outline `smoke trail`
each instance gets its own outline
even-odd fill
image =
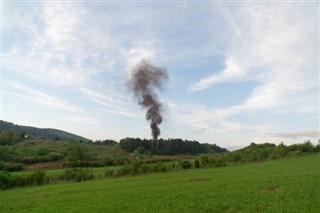
[[[156,150],[157,143],[157,139],[160,134],[160,130],[159,126],[162,122],[163,118],[161,114],[161,104],[158,98],[156,93],[156,89],[161,90],[164,82],[168,80],[168,74],[165,68],[161,68],[153,66],[148,60],[144,59],[135,65],[132,70],[130,78],[128,82],[129,87],[133,92],[135,96],[138,100],[139,105],[147,109],[146,115],[146,119],[150,122],[150,127],[152,131],[153,141],[152,148]]]

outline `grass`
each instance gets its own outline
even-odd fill
[[[218,168],[183,170],[176,172],[161,173],[119,178],[101,179],[85,182],[18,188],[10,190],[0,191],[0,212],[318,212],[320,205],[320,171],[319,166],[320,154],[266,162],[258,164],[249,164]]]

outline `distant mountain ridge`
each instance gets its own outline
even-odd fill
[[[19,134],[23,132],[27,134],[28,135],[35,137],[52,138],[58,138],[62,140],[71,140],[71,139],[79,141],[79,140],[86,141],[90,140],[81,136],[64,131],[56,129],[48,128],[37,128],[35,127],[18,125],[13,123],[0,120],[0,129],[1,131],[5,131],[12,130]]]

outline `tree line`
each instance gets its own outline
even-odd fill
[[[175,139],[171,138],[165,139],[159,139],[157,149],[152,151],[152,145],[151,147],[152,140],[150,139],[131,138],[127,137],[128,138],[121,139],[119,143],[122,149],[126,151],[131,153],[135,151],[139,152],[141,154],[151,154],[168,155],[183,154],[194,155],[202,153],[224,153],[229,151],[224,148],[222,148],[215,144],[210,144],[206,143],[202,144],[197,141],[183,140],[179,138]]]

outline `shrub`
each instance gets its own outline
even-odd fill
[[[288,152],[287,157],[292,157],[301,156],[302,154],[303,153],[299,150],[294,150],[296,151],[292,151]]]
[[[239,152],[235,153],[232,157],[234,159],[231,159],[235,162],[237,162],[241,161],[241,156]]]
[[[167,166],[165,164],[161,163],[156,163],[158,164],[154,164],[152,168],[153,171],[156,172],[163,172],[167,170]]]
[[[171,168],[175,168],[176,167],[176,163],[174,162],[171,163]]]
[[[208,165],[215,167],[217,163],[217,159],[219,158],[216,157],[212,157],[208,159],[208,164],[206,165],[210,166]]]
[[[41,156],[45,156],[48,155],[49,151],[49,150],[44,148],[40,148],[37,152],[37,155]]]
[[[113,163],[114,161],[114,165],[124,165],[129,162],[128,158],[126,157],[123,157],[119,158],[114,159]]]
[[[88,180],[90,180],[94,178],[94,174],[92,169],[76,168],[72,169],[68,169],[64,171],[63,179],[64,178],[66,180],[74,180],[78,182]]]
[[[106,157],[103,161],[104,165],[111,166],[112,165],[116,165],[114,160],[112,158],[108,157]]]
[[[19,161],[23,163],[28,164],[36,163],[37,161],[35,157],[36,156],[25,156],[23,157],[19,160]]]
[[[222,167],[226,166],[225,160],[224,162],[221,158],[217,160],[215,166],[218,167]]]
[[[311,142],[310,141],[306,141],[304,144],[300,145],[300,150],[303,152],[313,152],[313,146]]]
[[[51,152],[50,154],[49,152],[49,157],[51,161],[57,161],[62,160],[66,157],[61,153],[57,152]]]
[[[206,167],[209,163],[209,156],[205,154],[200,154],[200,162],[202,167]]]
[[[127,175],[132,174],[132,167],[130,165],[126,164],[120,168],[116,170],[115,171],[113,174],[115,177],[119,177]]]
[[[185,169],[190,169],[192,165],[191,164],[189,161],[183,161],[182,164],[182,168]]]
[[[194,162],[194,167],[196,168],[200,168],[200,162],[197,158]]]
[[[30,183],[29,185],[41,185],[46,183],[46,174],[45,172],[41,170],[36,170],[38,171],[33,172],[30,177],[31,182]]]
[[[151,164],[154,163],[159,163],[170,162],[178,160],[174,158],[152,158],[154,159],[149,159],[144,162],[149,163]]]
[[[114,172],[114,170],[105,170],[104,175],[106,177],[112,177]]]
[[[38,170],[29,175],[23,176],[16,176],[16,186],[27,186],[38,185],[42,185],[46,183],[47,183],[47,179],[46,174],[44,171]]]
[[[20,163],[12,163],[4,162],[0,162],[0,170],[13,171],[19,171],[23,170],[23,165]]]
[[[10,173],[6,171],[0,171],[0,189],[5,189],[12,188],[14,184],[13,181],[13,180]]]
[[[143,173],[150,172],[152,171],[152,167],[148,164],[142,164],[139,171]]]
[[[141,166],[141,162],[140,162],[137,160],[135,160],[132,164],[132,172],[133,174],[137,174]]]
[[[281,143],[281,144],[276,147],[275,147],[270,156],[273,159],[277,159],[281,158],[286,157],[289,151],[289,150],[285,145]]]
[[[69,161],[74,162],[83,161],[87,161],[92,159],[92,156],[89,154],[87,146],[84,146],[86,145],[75,142],[69,142],[67,147],[68,159]]]
[[[39,185],[46,184],[48,179],[46,177],[46,173],[43,171],[39,170],[34,172],[30,175],[26,176],[12,176],[9,172],[5,171],[0,171],[0,188],[3,189],[7,189],[19,186],[26,186]]]

